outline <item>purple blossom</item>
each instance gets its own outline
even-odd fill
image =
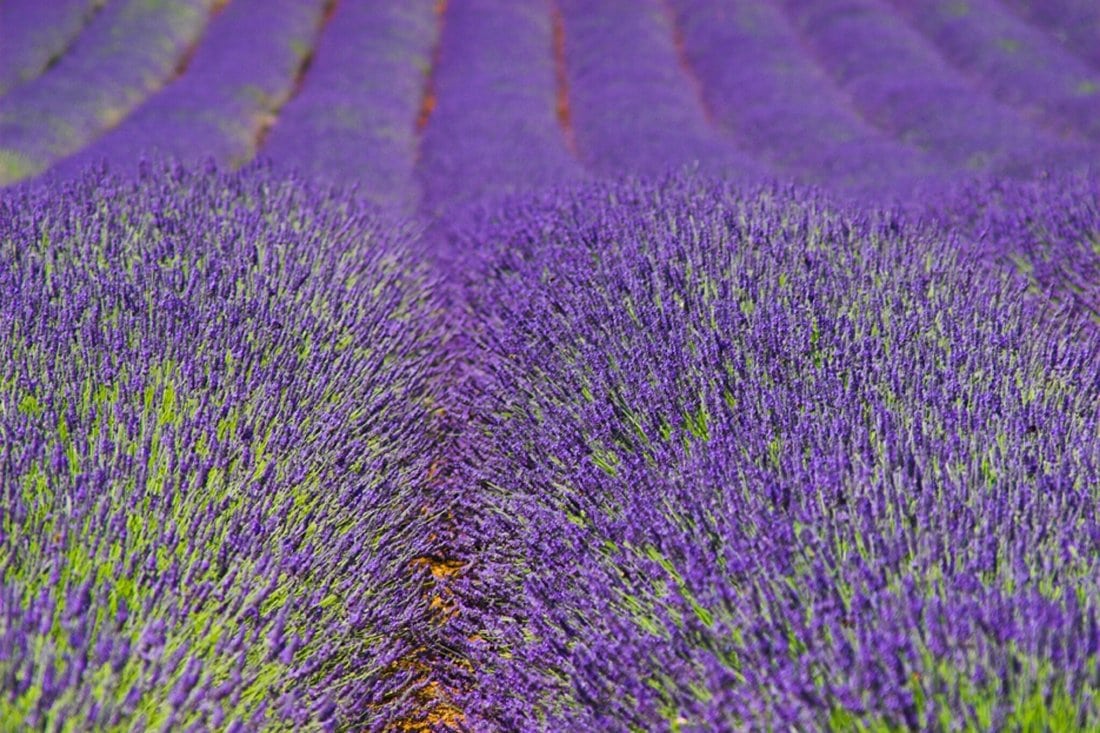
[[[249,729],[277,724],[332,726],[405,717],[412,702],[409,681],[392,670],[433,634],[432,612],[411,568],[414,558],[433,554],[432,517],[421,514],[431,454],[430,402],[442,387],[431,355],[443,336],[427,271],[410,257],[409,243],[354,199],[318,191],[255,168],[235,174],[146,165],[138,178],[126,181],[91,172],[70,183],[23,189],[0,201],[0,342],[5,352],[0,426],[12,440],[0,454],[4,492],[0,676],[3,714],[23,710],[31,724],[72,719],[115,725],[206,727],[237,718]],[[111,332],[118,333],[115,349],[103,348]]]
[[[468,280],[472,311],[483,317],[482,362],[489,365],[488,398],[508,408],[485,417],[497,479],[491,501],[499,553],[512,558],[510,605],[483,621],[494,644],[474,665],[483,671],[470,702],[502,728],[601,729],[811,727],[826,719],[920,728],[970,708],[976,725],[1022,720],[1037,689],[1047,696],[1044,710],[1067,709],[1077,720],[1096,720],[1094,658],[1081,646],[1097,596],[1095,552],[1059,551],[1088,535],[1100,463],[1097,359],[1100,341],[1025,292],[1007,272],[989,269],[970,248],[895,213],[849,212],[802,193],[772,188],[746,194],[674,180],[658,185],[593,186],[515,203],[475,238],[496,243]],[[1004,682],[1004,665],[1022,669]]]

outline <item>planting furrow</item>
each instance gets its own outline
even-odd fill
[[[449,0],[444,15],[437,62],[433,75],[434,105],[423,127],[417,171],[424,190],[424,207],[432,215],[482,196],[546,185],[578,177],[582,171],[567,147],[567,140],[558,119],[552,15],[545,0]]]
[[[1065,171],[1087,168],[1096,155],[1090,148],[1061,141],[1028,124],[1023,117],[972,87],[957,71],[951,68],[919,35],[899,23],[897,17],[874,0],[851,0],[840,9],[830,0],[787,0],[783,3],[819,62],[847,93],[869,122],[939,161],[951,173],[1025,175],[1039,169],[1052,168]]]
[[[970,0],[962,5],[933,2],[914,3],[907,0],[891,0],[896,11],[935,45],[948,61],[972,76],[997,99],[1023,111],[1029,118],[1057,134],[1083,136],[1100,143],[1100,70],[1073,55],[1048,35],[1025,23],[994,0]]]
[[[1049,33],[1068,50],[1090,63],[1095,70],[1100,70],[1100,44],[1096,43],[1100,35],[1100,5],[1092,0],[999,0],[1030,23]]]
[[[309,61],[325,6],[325,0],[234,0],[210,25],[184,74],[160,90],[111,131],[50,170],[60,177],[79,173],[85,167],[105,160],[113,169],[132,169],[143,155],[171,158],[194,165],[209,158],[223,165],[238,166],[254,158],[258,139],[293,92],[297,72]]]
[[[215,0],[166,0],[154,3],[140,0],[110,3],[92,20],[57,64],[38,78],[14,89],[0,99],[0,186],[38,174],[55,161],[73,153],[119,123],[145,99],[168,82],[196,44],[215,5]]]
[[[105,0],[10,0],[0,4],[0,96],[13,87],[36,78],[55,64],[69,49],[80,33],[104,4]]]
[[[1055,730],[1088,730],[1100,725],[1100,514],[1100,338],[1026,295],[1015,278],[989,270],[939,229],[912,228],[894,213],[846,212],[796,192],[768,188],[749,195],[674,179],[658,185],[599,185],[515,203],[477,236],[495,243],[466,281],[485,358],[487,399],[497,404],[484,431],[494,457],[487,516],[501,538],[488,554],[509,570],[483,654],[475,657],[477,708],[503,730],[945,730],[956,724],[986,731],[1025,728],[1041,720]]]
[[[914,149],[888,137],[864,122],[823,72],[808,59],[795,31],[774,3],[757,0],[669,0],[684,41],[685,56],[702,81],[702,92],[719,122],[776,168],[805,182],[868,195],[898,195],[934,178],[928,160]]]
[[[380,0],[338,2],[332,20],[321,37],[309,70],[308,81],[283,110],[267,135],[261,154],[281,167],[292,168],[317,179],[359,186],[360,193],[373,201],[406,211],[413,211],[420,196],[413,175],[417,141],[415,123],[436,31],[432,0],[396,3]]]
[[[674,33],[661,0],[610,0],[595,7],[580,0],[556,0],[562,21],[565,66],[567,73],[571,119],[581,160],[596,174],[659,174],[686,166],[696,166],[707,174],[726,175],[737,180],[757,180],[768,171],[707,120],[706,112],[677,53]]]
[[[129,180],[87,176],[52,189],[16,192],[0,200],[0,499],[0,729],[385,730],[416,712],[419,675],[397,663],[435,641],[432,611],[415,560],[438,553],[432,518],[421,513],[438,447],[431,430],[444,332],[430,277],[414,255],[407,229],[390,225],[350,197],[331,196],[251,167],[233,175],[156,166]]]

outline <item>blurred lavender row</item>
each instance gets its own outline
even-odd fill
[[[105,162],[116,170],[126,170],[144,155],[166,156],[194,166],[211,158],[223,165],[238,166],[253,159],[263,134],[294,90],[296,75],[311,53],[324,8],[324,0],[235,0],[213,18],[185,73],[139,107],[125,120],[76,154],[56,165],[50,173],[62,177],[73,176],[91,165]]]
[[[300,91],[276,121],[262,153],[283,166],[318,179],[359,186],[364,197],[406,212],[416,209],[420,197],[413,172],[419,141],[415,128],[423,86],[431,70],[431,52],[438,31],[432,0],[395,3],[384,0],[364,0],[340,3],[319,42],[316,54]]]
[[[966,78],[924,42],[916,32],[898,23],[897,16],[878,0],[861,0],[845,3],[842,13],[831,0],[784,0],[784,4],[811,51],[840,87],[848,93],[863,116],[891,136],[924,151],[949,173],[1024,176],[1050,166],[1061,172],[1095,166],[1097,150],[1087,145],[1066,141],[1028,124],[1019,113],[997,102],[967,82]]]
[[[118,0],[89,16],[91,4],[61,4],[48,10],[57,34],[37,40],[32,30],[48,23],[41,4],[6,6],[4,22],[18,31],[0,59],[0,79],[31,78],[0,96],[0,158],[4,184],[32,177],[57,164],[59,176],[71,175],[87,162],[105,158],[124,171],[136,152],[201,157],[204,152],[225,164],[240,165],[257,155],[312,177],[360,187],[362,195],[397,210],[439,220],[482,196],[589,177],[660,174],[688,167],[750,183],[786,179],[823,186],[839,194],[879,202],[903,198],[976,177],[1095,171],[1100,157],[1100,70],[1085,41],[1099,18],[1093,4],[1079,0],[910,3],[893,0],[785,0],[780,4],[751,0],[655,0],[603,3],[597,8],[570,0],[529,0],[503,4],[480,0],[274,3],[259,8],[249,0],[233,0],[204,28],[215,0],[178,0],[150,7]],[[322,5],[327,18],[315,37]],[[182,76],[169,84],[174,65]]]
[[[39,0],[8,0],[0,5],[0,96],[16,85],[25,83],[40,75],[61,57],[91,19],[103,6],[106,0],[54,0],[50,3]]]
[[[186,58],[188,48],[196,44],[214,6],[214,0],[168,0],[152,3],[145,0],[126,0],[110,3],[92,19],[50,71],[0,97],[0,186],[42,172],[57,160],[77,151],[127,117],[147,97],[161,87]]]
[[[778,175],[855,192],[863,196],[896,196],[911,192],[916,185],[935,180],[935,169],[926,156],[869,125],[809,55],[791,23],[776,3],[744,0],[732,4],[721,0],[670,0],[688,61],[701,79],[707,102],[721,123],[772,163]]]
[[[553,51],[553,24],[546,0],[449,0],[444,11],[437,67],[433,71],[432,108],[425,120],[417,167],[425,194],[425,208],[433,212],[487,195],[522,189],[530,189],[578,178],[582,168],[568,148],[567,137],[556,116],[556,81]]]
[[[1001,2],[1019,14],[1022,18],[1054,36],[1065,48],[1091,64],[1094,69],[1100,70],[1100,46],[1095,42],[1100,33],[1100,6],[1091,0],[1001,0]]]
[[[954,64],[975,78],[972,83],[989,91],[999,100],[1022,111],[1038,125],[1046,127],[1056,134],[1085,136],[1095,142],[1100,141],[1100,70],[1059,47],[1055,39],[1030,26],[992,0],[969,0],[960,4],[890,0],[896,11],[931,41]]]
[[[564,28],[564,50],[577,143],[581,158],[595,172],[606,175],[628,173],[659,174],[678,167],[695,166],[707,174],[730,176],[733,180],[754,181],[767,174],[767,170],[713,125],[689,74],[679,59],[668,14],[658,0],[608,0],[597,8],[578,0],[558,0]]]

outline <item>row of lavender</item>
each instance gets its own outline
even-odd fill
[[[314,191],[258,171],[229,175],[175,168],[146,170],[135,183],[89,175],[78,183],[9,194],[0,205],[0,478],[0,721],[43,727],[374,727],[421,719],[429,685],[445,685],[474,729],[627,730],[813,726],[938,727],[960,717],[983,729],[1042,720],[1063,728],[1100,723],[1097,613],[1100,485],[1100,251],[1096,183],[1078,180],[972,189],[916,214],[854,214],[807,193],[671,179],[661,184],[588,185],[522,198],[453,237],[482,253],[447,302],[468,307],[449,316],[417,258],[422,246],[404,225],[372,218],[353,198]],[[464,565],[442,598],[426,592],[427,574],[447,575],[449,562]],[[437,601],[453,605],[440,626]]]
[[[384,225],[352,198],[330,195],[256,170],[234,174],[169,168],[145,170],[136,182],[89,174],[72,184],[3,197],[0,213],[0,729],[252,730],[287,727],[377,729],[415,714],[420,674],[410,663],[424,646],[437,646],[422,558],[438,554],[435,525],[447,504],[429,491],[436,449],[432,426],[440,398],[443,327],[428,275],[417,261],[407,227]]]
[[[1100,69],[1086,42],[1098,12],[1083,0],[1059,0],[1061,12],[1021,0],[934,4],[863,0],[839,7],[833,0],[656,0],[603,3],[597,8],[570,0],[485,0],[270,3],[179,0],[163,4],[66,2],[49,11],[23,0],[3,10],[6,55],[0,58],[0,180],[8,183],[47,170],[69,175],[98,157],[127,168],[141,150],[237,165],[259,154],[314,176],[359,184],[372,199],[409,211],[421,206],[433,216],[485,192],[513,190],[591,175],[652,174],[689,165],[744,181],[790,178],[879,199],[903,195],[972,174],[1018,175],[1053,166],[1062,171],[1096,166],[1100,141]]]
[[[488,459],[468,470],[483,491],[477,521],[498,539],[483,560],[504,592],[468,598],[467,617],[480,621],[482,644],[469,647],[480,681],[463,702],[495,730],[1005,730],[1091,730],[1100,724],[1100,317],[1095,310],[1100,281],[1096,183],[1040,184],[971,192],[938,210],[938,224],[919,224],[908,214],[847,212],[813,195],[768,187],[748,195],[675,178],[660,184],[594,185],[520,199],[470,230],[470,247],[492,245],[468,280],[470,322],[485,364],[482,428]],[[1026,264],[1026,277],[994,264],[1001,258]]]
[[[199,39],[214,5],[214,0],[178,0],[162,3],[131,0],[107,4],[100,12],[92,14],[83,29],[39,75],[12,87],[0,99],[0,184],[41,173],[56,162],[76,152],[123,120],[154,90],[171,78]],[[38,24],[45,21],[39,3],[18,3],[5,19],[4,40],[33,38],[43,31]]]

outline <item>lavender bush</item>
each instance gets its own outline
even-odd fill
[[[496,245],[469,286],[491,374],[485,435],[504,464],[484,480],[494,500],[499,557],[512,557],[512,590],[486,625],[492,648],[475,665],[483,674],[469,702],[505,729],[570,730],[921,729],[1033,727],[1040,721],[1060,731],[1100,726],[1097,488],[1100,484],[1100,340],[1064,319],[1044,319],[1015,279],[991,274],[962,247],[934,229],[908,228],[897,215],[841,212],[814,196],[772,188],[746,195],[676,182],[599,186],[515,206],[475,235]]]
[[[1063,308],[1059,316],[1083,316],[1087,325],[1100,326],[1100,185],[1096,178],[1058,176],[1021,182],[1003,181],[963,185],[932,201],[929,207],[931,218],[938,221],[945,231],[958,233],[985,260],[1006,271],[1016,272],[1026,284],[1030,294]]]
[[[426,642],[433,624],[416,558],[432,553],[431,516],[426,513],[439,324],[425,272],[411,259],[402,227],[383,227],[354,199],[315,191],[254,171],[228,175],[148,168],[136,183],[89,175],[74,184],[6,197],[0,205],[0,487],[0,728],[249,730],[286,727],[380,729],[411,709],[415,672],[400,663]]]

